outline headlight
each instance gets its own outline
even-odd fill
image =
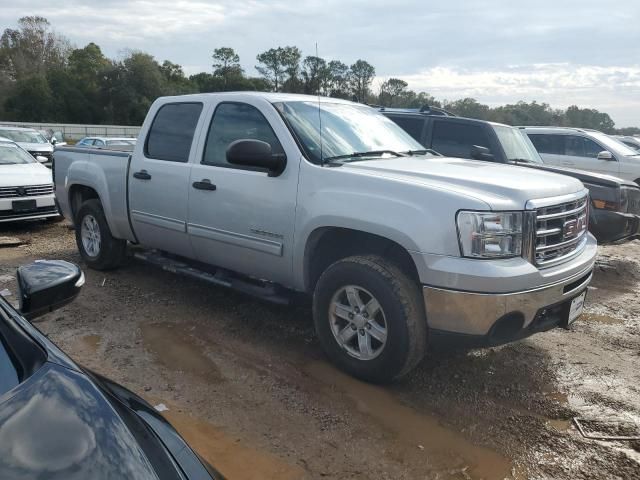
[[[457,224],[461,253],[463,257],[482,258],[502,258],[518,256],[522,255],[523,221],[523,212],[484,212],[460,211],[457,216]]]
[[[617,197],[617,189],[613,187],[604,186],[585,183],[585,186],[589,189],[589,193],[593,207],[596,209],[616,211],[623,211]],[[623,188],[620,190],[624,190],[624,186]]]

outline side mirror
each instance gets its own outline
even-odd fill
[[[472,159],[484,161],[495,161],[495,157],[488,148],[481,146],[473,145],[471,149],[470,155]]]
[[[20,312],[26,319],[32,319],[61,307],[70,302],[77,296],[85,282],[84,274],[79,267],[74,264],[60,260],[41,260],[18,268],[17,274],[20,302]]]
[[[603,160],[608,161],[615,160],[611,152],[607,151],[603,151],[598,153],[597,158],[599,160]]]
[[[273,154],[271,146],[269,143],[258,140],[250,139],[243,139],[232,142],[228,147],[226,153],[227,161],[231,164],[265,169],[269,171],[269,176],[278,176],[283,172],[286,166],[286,156],[283,154]]]
[[[56,138],[54,137],[52,137],[51,142],[51,144],[55,146],[57,142]]]

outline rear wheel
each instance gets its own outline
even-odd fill
[[[386,382],[394,380],[407,373],[418,364],[426,352],[427,328],[423,302],[418,285],[397,266],[379,256],[355,256],[340,260],[329,267],[321,276],[316,286],[313,307],[316,330],[323,348],[332,361],[342,369],[356,377],[373,382]]]
[[[126,241],[114,238],[107,223],[101,203],[95,198],[84,202],[81,206],[76,217],[75,228],[76,241],[80,254],[89,267],[99,270],[106,270],[115,268],[121,264],[126,252]]]

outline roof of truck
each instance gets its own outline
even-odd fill
[[[263,98],[272,103],[292,101],[311,101],[325,103],[335,103],[356,104],[350,101],[332,97],[275,92],[234,91],[232,92],[217,92],[193,94],[169,97],[160,97],[163,99],[188,99],[192,100],[205,99],[217,96],[230,97],[254,97]]]

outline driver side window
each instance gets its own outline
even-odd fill
[[[228,164],[226,157],[226,152],[229,145],[236,140],[247,139],[259,140],[270,144],[274,154],[285,153],[281,145],[267,120],[257,108],[247,104],[226,102],[217,106],[212,119],[207,137],[203,158],[201,164],[244,169],[249,168]]]

